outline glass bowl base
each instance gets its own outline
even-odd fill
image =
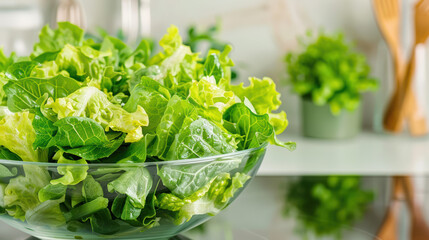
[[[181,235],[176,235],[176,236],[168,238],[161,238],[156,240],[193,240],[185,236]],[[31,236],[33,237],[30,237],[24,240],[43,240],[45,239],[41,239]]]

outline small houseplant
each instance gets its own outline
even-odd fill
[[[361,93],[370,90],[375,90],[377,87],[377,81],[369,77],[370,68],[368,65],[364,56],[353,51],[351,46],[344,39],[343,34],[327,35],[322,33],[317,38],[313,38],[309,34],[309,41],[304,40],[300,42],[304,50],[299,53],[288,53],[285,60],[287,64],[287,71],[289,76],[289,80],[293,86],[293,91],[300,95],[302,99],[303,134],[310,137],[337,139],[353,137],[360,131],[361,123]]]

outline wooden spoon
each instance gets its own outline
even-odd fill
[[[415,28],[415,41],[412,50],[412,55],[406,71],[406,75],[399,95],[395,100],[393,110],[388,118],[394,129],[400,128],[402,124],[402,116],[407,111],[414,112],[411,117],[412,121],[416,123],[413,127],[409,127],[413,135],[423,135],[427,133],[426,119],[422,113],[418,111],[416,105],[409,107],[413,100],[409,98],[412,93],[412,82],[414,75],[416,61],[415,58],[416,49],[417,45],[422,44],[426,41],[429,36],[429,0],[420,0],[415,6],[415,14],[414,18]]]
[[[382,224],[375,239],[388,240],[398,240],[398,234],[397,230],[398,224],[398,216],[399,212],[400,202],[403,197],[403,185],[400,177],[392,177],[392,184],[393,188],[391,201],[389,207],[385,216]]]
[[[406,69],[406,65],[403,52],[401,46],[399,35],[400,23],[400,5],[398,0],[375,0],[373,1],[375,13],[380,30],[388,46],[394,62],[395,78],[395,84],[394,93],[388,104],[383,121],[384,128],[389,131],[394,132],[401,132],[403,125],[402,123],[397,125],[392,122],[390,117],[396,106],[401,90],[401,86]],[[418,110],[415,106],[416,102],[414,94],[409,94],[411,99],[409,109]],[[419,123],[414,123],[415,118],[410,118],[410,128],[415,129],[415,125]],[[405,113],[407,116],[411,116],[414,112],[410,111]],[[403,121],[404,116],[401,116],[401,121]]]
[[[404,191],[407,204],[410,212],[411,218],[411,229],[410,240],[429,240],[429,228],[424,218],[423,213],[421,207],[415,199],[415,193],[411,177],[402,177],[404,186]]]

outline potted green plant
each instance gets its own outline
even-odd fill
[[[370,90],[375,90],[378,85],[376,80],[369,77],[370,68],[367,63],[365,56],[358,53],[353,50],[351,45],[345,41],[342,34],[327,35],[322,33],[317,38],[313,38],[310,33],[308,40],[299,41],[304,49],[301,53],[287,53],[285,60],[287,64],[288,79],[293,87],[293,91],[300,95],[302,99],[303,132],[305,136],[320,138],[339,139],[353,137],[361,130],[361,93]]]

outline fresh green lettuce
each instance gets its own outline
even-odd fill
[[[291,142],[283,143],[276,138],[287,126],[286,112],[279,111],[281,101],[273,80],[250,78],[250,85],[231,85],[233,62],[229,56],[232,47],[226,44],[223,50],[209,49],[203,58],[183,42],[177,27],[171,26],[159,43],[161,51],[153,54],[152,42],[144,39],[134,49],[121,40],[104,34],[102,38],[84,39],[84,31],[71,23],[59,23],[55,30],[45,25],[31,55],[17,59],[13,53],[9,58],[0,52],[0,159],[16,161],[58,163],[57,168],[32,166],[16,167],[0,164],[0,213],[6,214],[36,226],[66,227],[71,231],[85,230],[104,235],[109,235],[130,230],[146,230],[170,220],[180,225],[196,215],[207,214],[213,215],[225,208],[250,179],[250,173],[260,161],[268,142],[292,149],[296,146]],[[199,163],[199,158],[221,155],[258,147],[252,156],[237,155]],[[134,164],[148,162],[155,163],[166,161],[154,167]],[[116,168],[100,167],[99,163],[116,164]],[[193,159],[197,163],[181,164],[183,159]]]

